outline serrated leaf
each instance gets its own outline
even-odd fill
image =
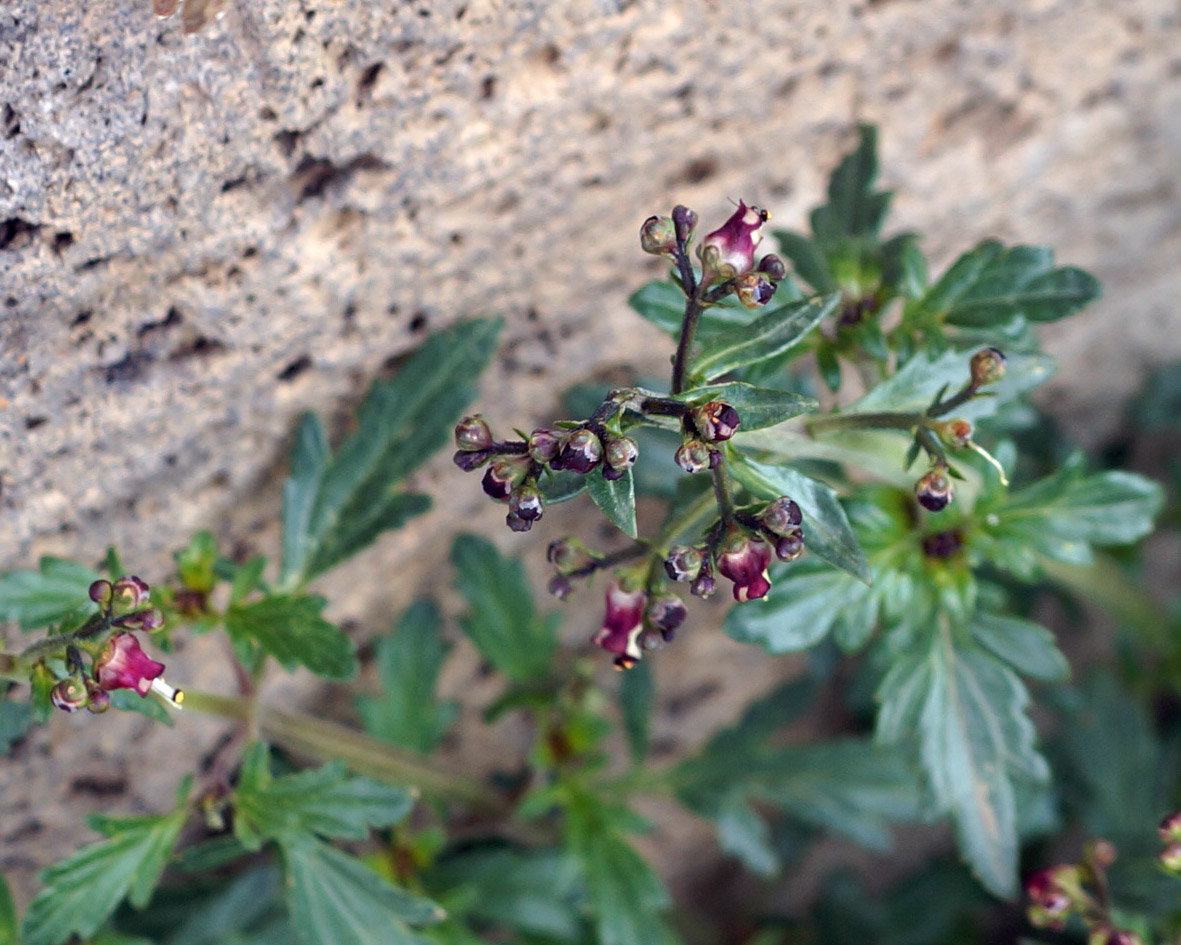
[[[946,324],[968,328],[1006,328],[1022,319],[1033,322],[1053,321],[1073,313],[1098,296],[1100,289],[1097,281],[1084,271],[1071,267],[1053,268],[1053,254],[1047,248],[1023,246],[1007,248],[995,241],[987,241],[961,256],[931,288],[919,303],[926,312],[942,319]]]
[[[323,597],[311,595],[274,595],[251,603],[230,605],[225,614],[226,630],[234,641],[253,640],[288,670],[299,664],[322,676],[339,679],[351,678],[356,666],[354,643],[339,629],[321,616],[327,601]]]
[[[72,617],[97,612],[97,605],[89,599],[89,585],[102,576],[99,572],[72,561],[47,556],[40,559],[38,571],[20,570],[7,572],[0,577],[0,620],[14,621],[26,631],[58,623]]]
[[[424,941],[407,927],[441,921],[446,915],[439,906],[427,899],[392,885],[359,860],[305,834],[298,834],[282,840],[286,896],[294,927],[301,940],[308,945],[424,945]]]
[[[364,777],[349,775],[342,763],[336,762],[277,778],[272,777],[269,768],[269,752],[265,744],[256,741],[247,753],[234,797],[234,832],[245,847],[256,850],[263,840],[311,834],[359,840],[367,837],[372,828],[392,825],[403,819],[414,806],[414,796],[410,791],[385,785]]]
[[[692,363],[692,373],[710,380],[742,366],[762,363],[778,357],[796,345],[828,315],[836,309],[841,299],[839,292],[790,303],[767,312],[749,324],[735,328],[717,337],[705,340],[700,353]]]
[[[876,605],[874,590],[845,571],[836,570],[822,562],[804,560],[773,570],[771,590],[758,606],[731,607],[724,621],[725,631],[738,642],[761,644],[773,655],[808,649],[824,638],[847,612],[860,610],[864,598],[871,598]],[[871,630],[876,611],[875,605],[868,614]]]
[[[1070,665],[1058,647],[1053,633],[1039,624],[1023,619],[1000,614],[977,612],[969,621],[969,628],[975,640],[984,648],[1023,675],[1043,681],[1058,682],[1068,679],[1070,675]]]
[[[492,355],[501,325],[499,318],[467,321],[430,337],[407,361],[393,380],[374,383],[358,413],[356,429],[329,457],[322,426],[312,418],[301,422],[292,454],[292,474],[284,486],[282,583],[289,587],[311,579],[371,543],[380,533],[427,509],[428,499],[396,491],[404,479],[449,440],[452,425],[475,394],[474,383]]]
[[[828,293],[838,289],[828,269],[828,263],[821,249],[810,239],[802,234],[792,231],[776,231],[774,235],[778,242],[781,250],[790,260],[797,275],[801,278],[817,293]]]
[[[632,472],[629,468],[618,480],[608,480],[596,471],[587,476],[587,490],[592,499],[605,516],[618,528],[633,539],[637,538],[634,483]]]
[[[214,535],[208,531],[199,531],[191,537],[186,547],[175,552],[173,556],[177,566],[177,572],[185,588],[205,592],[211,591],[216,582],[214,569],[218,559],[218,548]],[[120,576],[124,573],[121,568],[112,569],[108,564],[108,571],[112,578]]]
[[[651,668],[648,662],[640,661],[631,670],[622,674],[619,693],[619,701],[623,719],[623,726],[633,764],[641,764],[647,755],[652,715],[654,708],[654,687]]]
[[[554,624],[537,614],[520,559],[503,557],[492,543],[479,536],[462,534],[456,537],[451,553],[451,561],[456,570],[456,586],[467,602],[470,611],[460,620],[461,626],[485,659],[515,682],[527,682],[548,675],[556,645]]]
[[[54,945],[75,933],[87,939],[101,926],[125,897],[140,910],[147,905],[186,818],[186,809],[182,808],[161,816],[99,820],[98,825],[107,835],[105,839],[82,848],[76,853],[42,871],[38,876],[45,887],[32,901],[22,923],[21,936],[26,945]]]
[[[757,387],[739,382],[694,388],[676,398],[695,405],[715,401],[722,401],[731,405],[738,411],[743,432],[768,427],[802,414],[818,410],[818,402],[813,398],[791,392]]]
[[[440,614],[432,602],[419,599],[406,611],[391,634],[380,639],[377,644],[376,661],[381,690],[381,696],[362,696],[357,699],[357,708],[366,729],[372,735],[424,754],[431,752],[439,743],[453,723],[458,713],[458,704],[453,701],[442,703],[436,699],[435,686],[448,650],[440,636]]]
[[[951,392],[958,391],[970,378],[971,351],[948,350],[940,354],[926,352],[917,354],[900,370],[845,409],[847,413],[887,411],[920,411],[926,409],[944,385]],[[999,409],[1049,380],[1055,370],[1055,362],[1048,356],[1037,354],[1011,354],[1007,359],[1005,376],[998,382],[985,388],[989,396],[977,397],[955,409],[953,415],[976,422],[995,415]]]
[[[939,627],[922,646],[896,659],[879,688],[878,740],[885,744],[908,740],[917,732],[923,766],[936,803],[952,815],[962,856],[986,888],[1000,897],[1011,897],[1017,889],[1018,826],[1013,777],[1044,782],[1049,771],[1034,746],[1035,732],[1025,713],[1029,696],[1015,673],[990,654],[972,644],[955,640],[946,625]]]
[[[755,496],[769,500],[781,496],[788,496],[798,504],[804,516],[803,526],[806,549],[867,584],[872,580],[868,563],[836,494],[831,488],[786,466],[772,466],[744,457],[740,457],[731,467],[735,477]]]
[[[686,300],[681,288],[670,280],[648,282],[628,298],[629,305],[642,317],[675,338],[679,337],[686,307]],[[701,314],[697,329],[698,335],[702,338],[728,331],[751,321],[750,312],[731,299],[727,299],[720,303],[706,308]]]

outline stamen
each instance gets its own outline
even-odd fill
[[[183,708],[184,694],[183,690],[175,689],[164,681],[162,677],[158,677],[152,680],[151,691],[155,692],[171,705],[175,709],[179,710]]]
[[[1009,486],[1009,481],[1006,476],[1004,469],[1000,462],[987,451],[971,440],[967,440],[966,445],[980,455],[996,469],[1000,481],[1003,486]]]

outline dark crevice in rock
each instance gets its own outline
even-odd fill
[[[171,306],[168,310],[164,318],[158,321],[151,321],[143,323],[137,331],[137,337],[142,338],[154,331],[173,327],[183,322],[183,315],[179,309],[175,306]]]
[[[18,251],[30,245],[40,229],[39,225],[18,217],[12,217],[0,222],[0,251]]]
[[[227,350],[225,343],[202,335],[187,343],[177,347],[168,356],[170,361],[177,362],[194,358],[206,357]]]
[[[149,352],[141,351],[134,351],[128,353],[124,358],[104,369],[104,381],[109,385],[121,383],[131,383],[144,377],[153,358]]]
[[[277,379],[282,382],[290,382],[312,367],[312,360],[309,355],[305,354],[290,363],[277,375]]]
[[[19,115],[16,111],[10,104],[6,103],[0,111],[0,132],[5,138],[10,139],[19,135],[21,131],[21,127]]]
[[[298,191],[298,203],[324,195],[328,190],[346,185],[356,173],[364,171],[381,171],[389,169],[389,164],[372,154],[365,153],[339,166],[329,160],[305,155],[293,173],[291,179]]]

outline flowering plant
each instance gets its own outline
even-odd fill
[[[1150,531],[1163,499],[1157,484],[1127,471],[1088,472],[1082,456],[1051,456],[1024,396],[1052,374],[1033,328],[1074,313],[1098,294],[1094,279],[1038,248],[982,242],[932,280],[915,234],[881,235],[891,195],[876,188],[875,132],[863,127],[858,146],[837,168],[808,234],[768,230],[771,214],[744,202],[700,239],[697,213],[681,205],[641,223],[640,245],[672,270],[630,297],[635,312],[672,336],[669,380],[567,394],[570,418],[501,438],[482,413],[465,414],[500,328],[496,320],[475,320],[432,336],[392,380],[374,384],[351,435],[333,451],[321,422],[309,414],[297,429],[283,492],[281,560],[270,578],[265,559],[229,560],[205,532],[176,554],[177,571],[151,590],[109,553],[106,574],[56,559],[0,577],[0,616],[28,631],[51,628],[40,642],[0,654],[0,669],[43,721],[56,709],[212,712],[237,726],[206,774],[181,783],[175,810],[155,817],[94,820],[102,839],[47,870],[19,928],[23,942],[42,945],[98,934],[174,942],[176,916],[225,915],[219,935],[325,943],[399,942],[670,943],[695,925],[672,919],[667,889],[628,836],[645,825],[631,805],[637,794],[662,792],[714,826],[722,850],[769,879],[825,831],[882,849],[893,822],[947,820],[973,879],[948,896],[975,907],[981,894],[1016,895],[1023,841],[1053,831],[1052,811],[1070,808],[1069,772],[1081,753],[1061,746],[1051,766],[1030,716],[1026,678],[1055,687],[1047,711],[1069,714],[1068,664],[1051,632],[1031,617],[1034,595],[1051,586],[1143,614],[1102,548],[1132,544]],[[356,643],[324,615],[326,600],[308,590],[316,579],[430,506],[399,484],[453,435],[458,468],[480,474],[483,493],[503,505],[511,532],[526,533],[584,492],[620,534],[613,546],[571,535],[548,542],[549,591],[572,608],[589,595],[605,607],[592,641],[622,670],[614,708],[588,654],[559,646],[557,616],[538,612],[519,562],[476,535],[457,536],[451,558],[466,609],[457,627],[505,682],[486,719],[512,712],[528,719],[531,747],[490,777],[438,758],[460,708],[435,692],[448,653],[442,612],[427,599],[416,602],[374,652],[381,690],[356,699],[361,730],[259,704],[257,686],[274,664],[345,681],[358,667]],[[659,651],[685,635],[710,632],[719,581],[731,590],[724,632],[773,655],[808,651],[808,668],[750,705],[740,720],[673,764],[649,765]],[[235,697],[171,689],[159,659],[180,629],[226,632],[240,692]],[[1032,882],[1038,920],[1056,921],[1084,900],[1064,884],[1073,866]],[[774,735],[816,705],[837,708],[839,738],[784,745]],[[786,924],[729,901],[762,942],[794,941]],[[618,715],[631,765],[609,750]],[[1093,912],[1097,929],[1124,934],[1110,911]],[[915,943],[910,933],[889,939],[879,917],[867,937]],[[525,555],[541,553],[526,537],[507,535]],[[361,858],[336,843],[370,841]],[[435,803],[411,816],[419,791]],[[323,764],[293,772],[295,758]]]

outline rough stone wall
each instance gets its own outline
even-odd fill
[[[473,313],[508,316],[501,357],[484,381],[486,414],[504,426],[548,418],[557,389],[621,362],[639,371],[664,371],[668,351],[625,310],[626,292],[659,269],[636,252],[640,219],[682,201],[719,221],[738,196],[771,208],[778,222],[799,226],[858,121],[879,122],[885,182],[896,190],[894,224],[923,231],[938,266],[983,237],[1046,244],[1103,279],[1107,296],[1084,315],[1044,333],[1063,365],[1048,402],[1092,440],[1119,422],[1112,398],[1133,388],[1145,368],[1181,353],[1181,200],[1181,19],[1174,1],[886,0],[690,0],[420,0],[236,0],[224,20],[194,37],[152,17],[148,0],[6,0],[0,7],[0,455],[1,567],[24,566],[45,551],[94,560],[113,541],[145,576],[159,576],[192,529],[212,526],[228,548],[275,551],[278,480],[294,418],[310,407],[339,423],[382,366],[431,330]],[[172,783],[143,787],[135,780],[166,748],[157,734],[127,745],[109,734],[70,759],[39,733],[16,765],[0,763],[0,847],[31,836],[15,866],[27,872],[75,840],[79,815],[51,816],[29,798],[69,799],[77,764],[113,765],[130,778],[128,809],[168,796]],[[339,616],[361,618],[400,605],[444,558],[444,536],[459,521],[512,541],[475,488],[439,460],[417,485],[445,500],[429,520],[385,541],[334,583],[351,592]],[[769,680],[783,666],[703,633],[669,656],[678,669],[665,698],[725,691],[725,677],[693,660],[708,646]],[[736,709],[736,700],[718,706],[664,727],[684,744]],[[565,527],[556,514],[516,547],[534,553]],[[186,750],[208,746],[216,733],[201,729]]]

